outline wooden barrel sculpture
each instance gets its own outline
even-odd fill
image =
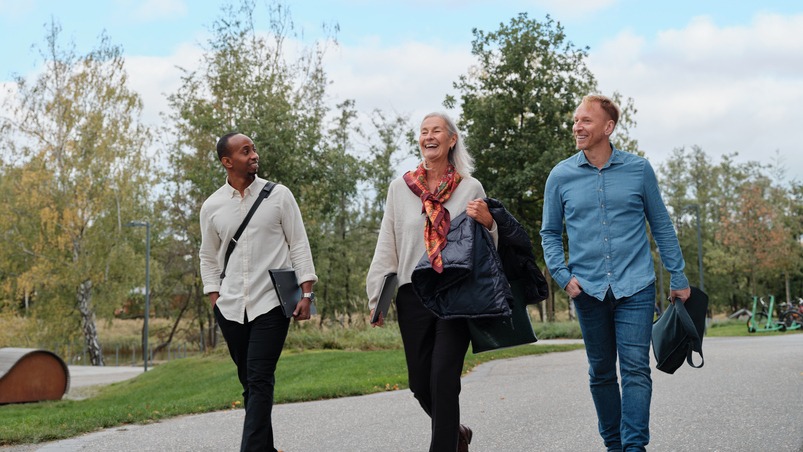
[[[50,400],[60,400],[69,388],[69,370],[64,361],[54,353],[45,350],[22,348],[0,348],[0,404],[31,402]]]

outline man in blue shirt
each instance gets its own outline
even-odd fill
[[[653,169],[646,159],[614,148],[608,140],[619,119],[619,108],[611,99],[597,94],[585,96],[575,113],[573,131],[579,152],[554,166],[546,182],[541,235],[546,264],[553,278],[574,301],[586,348],[589,365],[590,387],[597,413],[599,430],[608,450],[644,450],[649,441],[649,413],[652,388],[649,353],[655,298],[655,274],[647,231],[648,221],[664,265],[670,274],[670,298],[685,301],[690,295],[689,283],[683,272],[685,264],[671,220],[661,196]],[[567,265],[562,238],[565,222],[569,251]],[[620,391],[616,369],[617,354],[622,382]]]

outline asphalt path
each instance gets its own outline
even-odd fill
[[[657,451],[803,451],[803,333],[762,337],[704,338],[705,366],[698,370],[685,365],[672,376],[653,369],[653,398],[651,412],[651,442],[647,449]],[[494,361],[480,366],[464,378],[461,399],[462,421],[475,431],[470,451],[604,451],[596,426],[596,419],[588,387],[587,365],[583,350]],[[409,391],[405,390],[355,397],[274,406],[274,428],[278,447],[286,452],[359,451],[427,451],[430,422]],[[57,442],[1,448],[0,451],[238,451],[243,409],[174,418],[153,424],[120,426]]]

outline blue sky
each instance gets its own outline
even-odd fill
[[[770,164],[777,151],[790,179],[803,180],[803,152],[786,125],[803,104],[803,40],[798,37],[803,25],[803,2],[790,0],[738,1],[709,0],[661,2],[638,0],[496,0],[404,0],[297,0],[289,3],[292,19],[308,43],[319,36],[321,24],[339,24],[338,46],[327,53],[326,69],[333,83],[329,91],[333,102],[355,98],[358,109],[366,115],[376,108],[408,115],[414,124],[425,112],[440,109],[445,94],[455,94],[451,84],[474,63],[470,51],[473,27],[490,32],[522,11],[541,21],[548,14],[563,25],[569,40],[579,47],[590,47],[589,64],[604,94],[616,91],[633,98],[638,111],[634,133],[646,155],[658,165],[677,147],[699,145],[718,162],[719,156],[738,151],[737,161],[755,160]],[[36,71],[39,58],[30,46],[44,43],[45,25],[52,18],[62,25],[64,37],[74,39],[79,53],[91,50],[103,30],[125,50],[132,87],[143,96],[145,121],[158,122],[158,112],[167,108],[163,96],[179,86],[176,65],[192,69],[199,59],[198,43],[204,42],[208,27],[219,15],[222,2],[201,0],[0,0],[0,82],[8,86],[13,74],[26,76]]]

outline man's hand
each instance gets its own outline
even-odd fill
[[[567,294],[568,294],[570,298],[574,299],[582,293],[582,288],[579,283],[575,276],[571,278],[571,279],[564,289]]]
[[[297,321],[306,320],[310,319],[310,310],[311,300],[308,298],[302,298],[297,305],[293,313],[293,318]]]
[[[674,302],[678,297],[684,304],[690,296],[691,292],[690,287],[679,290],[671,290],[669,296],[670,302]]]
[[[217,301],[219,297],[219,292],[211,292],[208,294],[212,307],[214,308]]]

